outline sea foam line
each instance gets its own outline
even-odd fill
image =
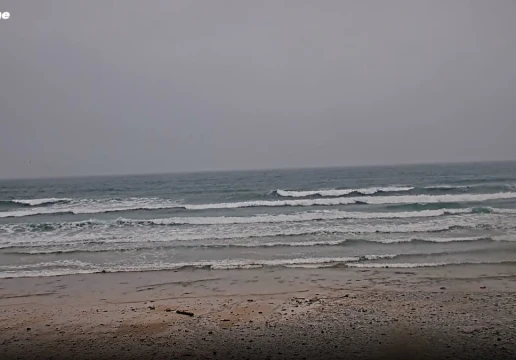
[[[200,228],[176,229],[170,229],[164,232],[159,228],[135,228],[129,232],[125,229],[111,228],[98,232],[80,232],[74,231],[70,233],[32,233],[4,236],[0,236],[0,248],[17,247],[33,247],[66,244],[96,244],[135,243],[164,243],[178,241],[221,241],[225,240],[250,239],[316,235],[321,236],[339,235],[346,234],[353,236],[363,234],[437,233],[468,229],[475,229],[484,230],[493,229],[494,224],[484,223],[478,223],[478,219],[464,218],[450,218],[445,221],[426,221],[414,223],[394,224],[390,223],[376,224],[349,224],[317,223],[287,226],[283,224],[270,224],[266,226],[252,226],[226,225],[213,228],[209,226]],[[501,225],[496,222],[497,229]],[[510,221],[509,226],[514,225]]]
[[[265,242],[261,241],[251,242],[187,242],[183,241],[175,242],[157,242],[144,244],[135,242],[74,244],[75,243],[57,244],[20,244],[3,247],[4,254],[36,255],[80,253],[113,252],[175,249],[190,248],[210,248],[214,249],[237,248],[256,248],[289,247],[343,246],[361,243],[395,244],[412,243],[438,243],[471,242],[481,241],[488,242],[507,242],[516,241],[516,238],[506,237],[500,237],[476,236],[478,237],[421,238],[417,237],[413,238],[402,238],[368,239],[352,238],[336,240],[294,241],[279,241]]]
[[[294,190],[286,190],[278,189],[273,192],[282,197],[295,197],[322,196],[332,196],[332,197],[348,195],[354,193],[366,195],[371,195],[376,193],[385,192],[405,192],[414,189],[414,187],[408,187],[391,186],[387,187],[374,187],[368,188],[346,189],[330,189],[298,191]]]
[[[414,268],[435,267],[439,267],[455,265],[481,265],[512,264],[516,264],[516,262],[508,261],[444,261],[442,262],[416,263],[351,263],[346,263],[346,267],[355,268]]]
[[[45,208],[39,208],[24,210],[0,212],[0,218],[13,217],[20,217],[44,214],[57,214],[62,213],[87,214],[139,210],[148,210],[180,208],[190,210],[233,209],[250,207],[317,206],[330,206],[356,204],[417,204],[440,203],[471,202],[481,202],[491,200],[509,199],[516,198],[516,192],[502,192],[489,194],[460,194],[381,196],[343,197],[333,198],[313,199],[279,200],[274,201],[268,200],[203,204],[178,204],[177,202],[146,199],[124,200],[122,206],[114,201],[109,203],[89,204],[84,205],[79,203],[74,206],[57,205]]]
[[[393,204],[432,203],[473,202],[480,202],[490,200],[494,200],[516,198],[516,192],[503,192],[492,194],[456,194],[434,195],[412,195],[390,196],[372,196],[319,199],[284,200],[274,201],[250,201],[242,202],[184,205],[183,208],[191,210],[218,209],[223,209],[251,207],[298,206],[327,206],[344,205],[360,203],[367,204]]]
[[[38,199],[22,199],[4,200],[0,200],[0,203],[5,203],[18,204],[32,206],[38,206],[52,204],[69,202],[73,200],[69,198],[40,198]]]
[[[300,258],[294,259],[260,260],[235,259],[231,260],[207,261],[172,263],[161,262],[138,265],[105,265],[84,263],[84,264],[71,263],[69,267],[62,263],[56,263],[54,268],[50,263],[41,264],[46,268],[41,270],[38,263],[30,267],[19,268],[14,267],[0,269],[0,278],[39,277],[95,273],[103,271],[110,272],[136,272],[157,271],[176,270],[192,268],[212,270],[237,270],[254,269],[266,267],[308,268],[318,268],[342,266],[356,268],[406,268],[437,267],[453,265],[509,264],[515,264],[515,262],[507,261],[459,261],[424,263],[372,263],[362,262],[368,257],[338,257],[334,258]],[[393,255],[368,255],[371,259],[392,258]]]
[[[350,212],[338,210],[323,210],[290,214],[266,215],[257,215],[246,217],[229,217],[225,216],[211,217],[179,217],[148,219],[129,219],[121,217],[115,220],[100,220],[92,219],[83,221],[69,222],[62,222],[26,223],[4,224],[0,225],[0,231],[11,233],[27,231],[31,232],[100,227],[141,226],[162,226],[185,225],[216,225],[239,224],[280,223],[353,219],[361,220],[374,219],[397,219],[418,218],[439,217],[449,215],[467,214],[480,212],[482,211],[490,213],[497,210],[491,209],[463,208],[465,209],[450,209],[428,210],[405,212]]]

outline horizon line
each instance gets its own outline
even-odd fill
[[[283,170],[287,171],[304,170],[351,168],[356,168],[402,166],[440,165],[459,165],[474,164],[497,163],[509,163],[516,162],[516,158],[512,160],[489,160],[467,161],[455,161],[443,162],[439,161],[423,162],[391,163],[383,164],[361,165],[332,165],[314,166],[300,167],[294,166],[278,167],[264,168],[242,169],[218,169],[196,170],[175,171],[155,172],[129,173],[111,173],[84,175],[39,176],[35,177],[0,177],[0,181],[33,180],[66,179],[80,178],[111,177],[127,177],[165,175],[180,175],[210,173],[248,172],[271,171],[279,171]]]

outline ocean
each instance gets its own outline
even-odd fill
[[[310,267],[401,268],[516,262],[516,163],[497,163],[392,166],[226,172],[20,180],[0,180],[0,278],[23,277],[107,272],[194,269],[237,269],[287,267]]]

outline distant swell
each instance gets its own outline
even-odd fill
[[[477,190],[481,188],[484,190],[515,190],[514,184],[501,184],[479,183],[474,183],[466,185],[454,185],[448,184],[434,185],[423,187],[427,191],[450,191],[457,190],[463,192],[465,192],[473,189]]]
[[[152,210],[181,208],[185,208],[173,200],[139,198],[120,200],[115,199],[97,200],[90,200],[86,199],[73,201],[69,200],[65,201],[57,202],[47,207],[39,207],[23,210],[16,210],[0,212],[0,218],[18,217],[22,217],[40,215],[82,214],[93,214],[130,211],[139,210]]]
[[[473,186],[471,185],[435,185],[433,186],[426,186],[425,189],[430,190],[448,190],[457,189],[466,190]]]
[[[275,194],[282,197],[307,197],[311,196],[334,197],[343,196],[353,194],[372,195],[377,193],[392,192],[405,192],[414,189],[414,187],[401,187],[391,186],[389,187],[374,187],[370,188],[348,189],[338,189],[316,190],[299,191],[291,190],[283,190],[279,189],[274,191]]]
[[[14,204],[33,207],[46,205],[57,204],[63,204],[72,201],[72,199],[64,198],[41,198],[39,199],[24,199],[4,200],[0,200],[0,204]]]

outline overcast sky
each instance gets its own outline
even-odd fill
[[[0,0],[0,11],[10,11],[10,20],[0,20],[0,177],[24,177],[167,172],[228,169],[240,169],[516,159],[516,1],[383,0],[201,1],[132,1],[72,1]]]

